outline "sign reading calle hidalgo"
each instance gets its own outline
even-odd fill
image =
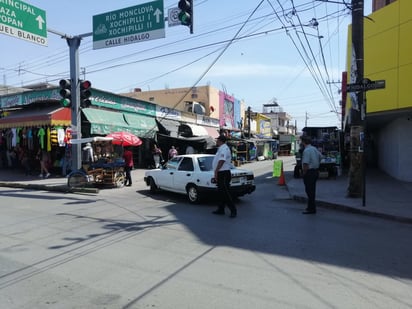
[[[163,1],[155,1],[94,16],[93,17],[93,48],[96,49],[118,46],[156,39],[165,37],[165,29],[163,13]]]

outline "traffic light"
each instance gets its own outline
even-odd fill
[[[71,105],[72,100],[71,93],[71,84],[70,80],[63,79],[59,81],[60,88],[60,92],[59,92],[62,98],[61,98],[60,102],[63,107],[70,107]]]
[[[87,108],[91,106],[91,99],[90,101],[91,93],[91,82],[87,80],[83,80],[85,81],[80,81],[80,107],[83,108]]]
[[[179,0],[178,4],[178,8],[182,11],[178,14],[178,18],[182,25],[185,25],[190,27],[190,32],[193,33],[193,0]]]

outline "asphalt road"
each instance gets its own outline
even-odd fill
[[[271,161],[250,166],[256,173],[257,190],[252,194],[241,198],[238,203],[238,215],[236,219],[211,214],[215,207],[213,199],[197,206],[189,204],[183,196],[167,193],[150,195],[142,179],[134,179],[134,187],[101,190],[99,194],[67,194],[11,188],[0,188],[0,308],[24,308],[231,308],[412,308],[412,249],[410,237],[412,229],[410,225],[324,209],[315,216],[301,215],[304,205],[289,199],[284,187],[277,185],[277,180],[271,177]]]

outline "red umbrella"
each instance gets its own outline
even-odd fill
[[[121,132],[112,132],[105,137],[109,137],[113,138],[112,143],[116,145],[129,146],[138,146],[142,144],[142,140],[130,132],[123,131]]]

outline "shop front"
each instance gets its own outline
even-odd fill
[[[45,150],[49,153],[49,158],[46,166],[52,171],[61,169],[63,161],[70,147],[67,142],[71,137],[71,112],[70,108],[61,107],[58,103],[50,101],[39,104],[34,103],[29,105],[10,108],[4,117],[0,119],[0,131],[1,135],[0,144],[0,167],[5,168],[15,168],[26,173],[35,175],[39,170],[39,163],[36,159],[36,155],[40,149]]]
[[[117,111],[113,111],[96,108],[87,108],[82,110],[82,137],[104,136],[114,132],[129,132],[139,137],[143,142],[142,146],[133,147],[134,162],[136,167],[146,167],[148,158],[146,154],[150,151],[150,147],[156,135],[157,129],[155,118],[148,116]]]

